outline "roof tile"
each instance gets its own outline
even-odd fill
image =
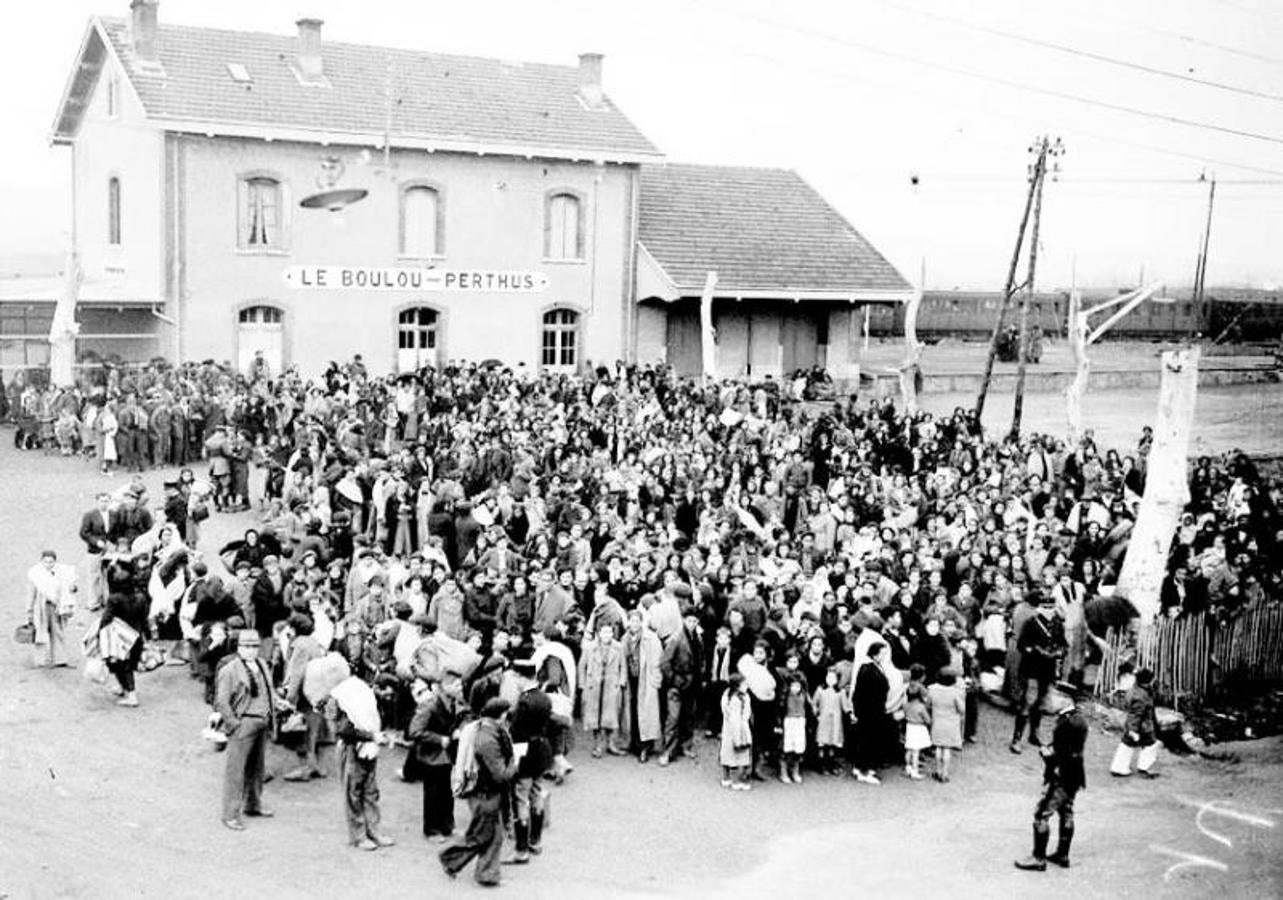
[[[391,127],[393,144],[398,135],[423,139],[464,140],[517,148],[557,148],[591,153],[660,155],[654,146],[608,99],[603,109],[589,110],[579,101],[577,67],[507,61],[333,42],[321,44],[328,88],[301,84],[291,67],[298,47],[294,36],[171,25],[159,25],[157,45],[164,77],[136,70],[125,19],[101,19],[105,32],[127,69],[148,114],[158,119],[299,128],[334,133],[383,134],[387,112],[385,85],[390,73],[394,103]],[[244,64],[253,82],[240,85],[228,75],[227,63]]]
[[[784,295],[804,291],[908,291],[913,289],[897,270],[803,179],[792,170],[676,164],[641,167],[639,239],[680,289],[699,293],[709,270],[718,272],[718,290],[778,290]]]

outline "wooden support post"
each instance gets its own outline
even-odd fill
[[[1116,588],[1118,594],[1127,597],[1140,613],[1142,627],[1151,623],[1160,610],[1160,592],[1171,544],[1180,515],[1188,499],[1188,453],[1196,401],[1200,348],[1193,346],[1185,350],[1163,352],[1159,405],[1154,428],[1154,443],[1149,455],[1145,489]]]
[[[76,337],[80,329],[75,320],[75,313],[82,276],[77,252],[73,248],[68,251],[64,276],[64,289],[56,304],[49,335],[50,349],[50,385],[54,387],[73,387],[75,383],[74,367]]]
[[[708,271],[701,299],[701,340],[703,380],[705,384],[716,378],[716,346],[712,311],[713,295],[718,279],[716,271]]]
[[[920,369],[919,363],[923,346],[917,339],[916,326],[922,297],[920,291],[910,299],[905,308],[904,337],[906,348],[906,356],[899,369],[899,382],[902,402],[906,414],[914,414],[917,410],[917,380]]]

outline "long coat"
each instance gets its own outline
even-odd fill
[[[606,646],[595,640],[584,642],[579,667],[579,683],[581,687],[581,705],[584,728],[592,732],[598,729],[615,730],[619,728],[621,703],[626,682],[626,663],[622,647],[615,641]]]
[[[644,628],[640,634],[637,715],[638,722],[636,739],[640,741],[657,741],[661,734],[660,699],[660,688],[662,679],[660,666],[663,649],[659,638],[650,630]],[[623,709],[627,709],[630,702],[628,682],[625,677]],[[628,715],[621,717],[621,724],[625,729],[630,727]]]

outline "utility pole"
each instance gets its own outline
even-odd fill
[[[1039,153],[1030,176],[1030,185],[1018,231],[1017,240],[1012,256],[1003,296],[992,336],[984,373],[975,408],[977,421],[982,420],[984,406],[991,380],[995,360],[1009,303],[1014,292],[1016,271],[1023,246],[1025,234],[1033,203],[1035,191],[1040,181],[1047,150],[1045,138],[1038,146]]]
[[[1041,168],[1037,180],[1033,226],[1030,245],[1027,275],[1021,297],[1019,312],[1018,370],[1013,410],[1012,426],[1009,435],[1011,439],[1018,438],[1021,424],[1029,342],[1028,311],[1029,301],[1034,290],[1042,203],[1048,156],[1059,156],[1063,151],[1059,139],[1053,145],[1045,136],[1042,140],[1039,159]]]
[[[1195,278],[1194,299],[1195,324],[1191,326],[1192,330],[1191,337],[1194,331],[1201,331],[1204,323],[1204,302],[1205,280],[1216,186],[1216,179],[1214,173],[1210,180],[1206,223]]]

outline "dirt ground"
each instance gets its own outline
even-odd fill
[[[980,743],[964,751],[951,784],[912,783],[890,772],[880,788],[811,775],[803,786],[765,785],[747,795],[719,788],[712,745],[705,746],[698,761],[642,767],[630,759],[593,760],[578,751],[575,772],[555,794],[545,853],[529,866],[508,871],[506,892],[523,897],[676,897],[735,898],[813,896],[1092,897],[1279,897],[1283,891],[1283,739],[1236,745],[1237,763],[1163,757],[1163,778],[1150,782],[1110,779],[1106,769],[1115,738],[1095,730],[1089,741],[1089,787],[1079,798],[1074,868],[1038,874],[1014,871],[1012,860],[1028,851],[1030,817],[1041,769],[1031,752],[1015,758],[1006,751],[1007,713],[984,707]],[[205,715],[198,685],[176,668],[140,676],[140,709],[120,709],[74,669],[38,670],[8,635],[22,617],[25,571],[47,545],[68,562],[81,559],[75,527],[95,492],[124,478],[99,476],[90,463],[12,450],[11,432],[0,428],[0,625],[0,898],[98,898],[240,896],[325,897],[465,896],[479,891],[465,877],[448,882],[419,831],[419,788],[396,779],[401,750],[386,753],[381,763],[384,823],[399,845],[374,854],[347,848],[336,779],[293,785],[277,779],[265,791],[276,818],[249,820],[249,831],[234,834],[219,825],[218,804],[224,758],[198,737]],[[210,520],[206,550],[235,535],[252,520],[246,515]],[[275,747],[269,768],[279,774],[293,758]],[[149,473],[146,484],[159,497],[163,473]]]

